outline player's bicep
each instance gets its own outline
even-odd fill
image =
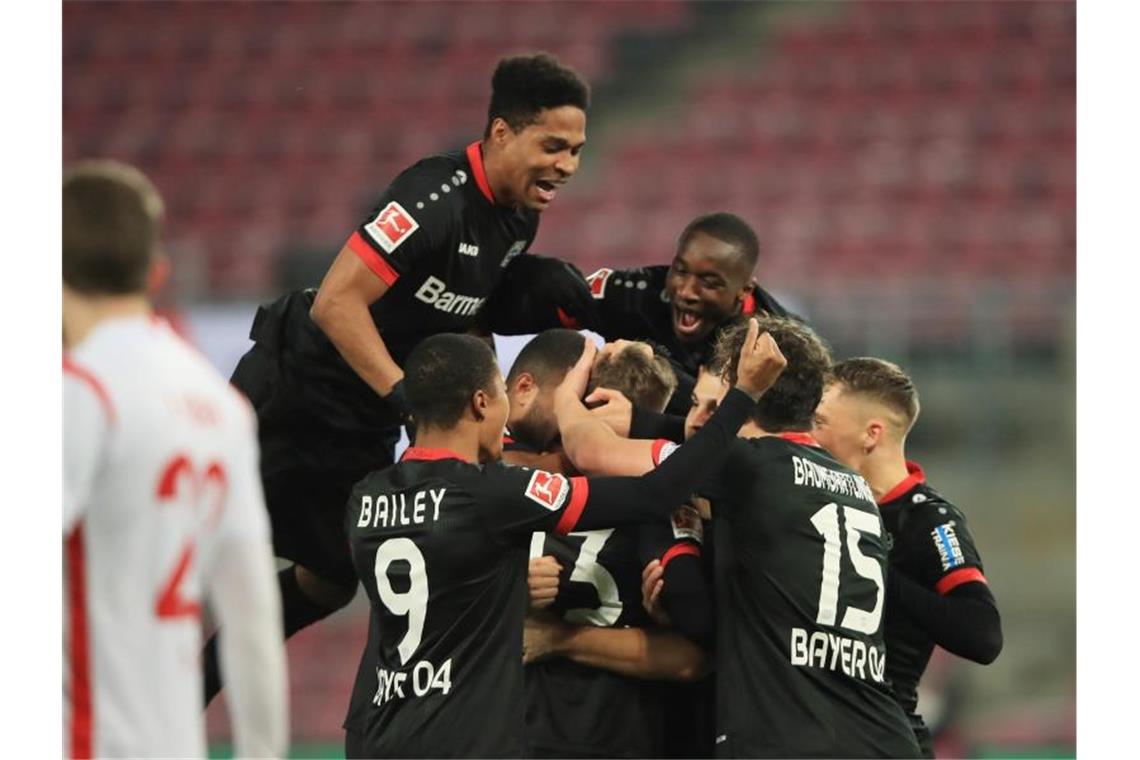
[[[589,486],[585,477],[571,477],[543,470],[509,466],[488,474],[487,481],[482,487],[486,490],[477,498],[484,507],[485,516],[494,530],[529,539],[534,531],[565,534],[574,531],[589,495]]]
[[[97,472],[106,452],[114,412],[106,393],[94,380],[77,372],[64,372],[64,426],[64,534],[68,533],[85,512]]]

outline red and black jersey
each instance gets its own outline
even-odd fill
[[[715,578],[717,609],[717,755],[727,757],[797,757],[801,756],[916,757],[919,751],[912,731],[887,682],[883,616],[887,560],[886,533],[870,488],[864,479],[839,463],[803,433],[734,441],[728,460],[708,488],[715,525]]]
[[[483,167],[480,145],[477,141],[466,149],[423,159],[400,174],[382,195],[375,207],[346,243],[390,289],[370,307],[371,315],[393,359],[400,365],[420,340],[437,333],[469,331],[508,262],[528,249],[537,232],[538,212],[496,204]],[[317,291],[312,289],[291,293],[259,310],[249,337],[256,342],[278,350],[281,360],[307,405],[317,404],[332,426],[344,429],[370,429],[398,424],[398,417],[351,368],[308,314]]]
[[[550,658],[526,667],[528,756],[534,757],[593,756],[602,757],[657,757],[665,754],[662,684],[576,663],[564,658]],[[650,560],[700,553],[702,534],[699,516],[690,506],[680,506],[670,517],[618,528],[574,532],[567,534],[536,532],[531,539],[530,557],[553,555],[561,567],[558,594],[548,611],[573,624],[606,627],[642,627],[653,624],[641,604],[641,571]],[[526,448],[513,441],[504,442],[504,450]],[[666,447],[659,445],[654,449],[659,459]]]
[[[749,395],[732,388],[708,422],[661,466],[639,478],[584,478],[498,464],[482,466],[464,461],[451,452],[410,448],[400,463],[367,476],[354,487],[345,511],[355,571],[364,584],[371,606],[368,642],[360,664],[345,726],[355,734],[367,756],[520,756],[524,748],[522,629],[527,602],[527,551],[534,531],[562,533],[644,522],[664,517],[718,465],[753,403]]]
[[[880,500],[879,505],[889,541],[891,571],[903,574],[925,587],[944,595],[967,583],[986,583],[980,556],[963,513],[927,484],[922,467],[907,461],[908,476]],[[907,713],[925,750],[929,753],[930,735],[916,710],[918,683],[929,661],[934,645],[929,634],[908,616],[888,605],[885,624],[885,638],[889,653],[887,672],[897,699]]]

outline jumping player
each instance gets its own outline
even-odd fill
[[[206,600],[226,629],[220,645],[232,688],[229,703],[238,756],[283,756],[287,743],[286,671],[268,525],[257,468],[258,450],[252,409],[214,369],[152,312],[145,292],[154,273],[162,202],[152,184],[135,168],[112,162],[86,162],[69,170],[63,182],[64,492],[65,603],[65,756],[70,757],[206,757],[206,741],[197,653],[201,646],[201,607]]]
[[[483,305],[504,272],[527,251],[536,234],[539,217],[577,170],[584,141],[589,88],[577,75],[546,54],[502,59],[495,70],[485,135],[464,150],[426,158],[398,175],[334,260],[319,289],[294,292],[259,310],[249,336],[256,342],[236,367],[232,380],[257,409],[263,457],[261,467],[277,556],[296,562],[279,573],[286,637],[348,604],[357,584],[341,523],[343,505],[352,487],[364,474],[391,463],[400,428],[408,413],[400,368],[414,346],[428,335],[496,327],[481,323]],[[555,259],[529,259],[524,263],[548,312],[535,327],[545,327],[560,306],[568,319],[588,306],[589,293],[580,276]],[[204,657],[208,699],[220,688],[212,647]]]
[[[815,416],[814,437],[838,459],[865,476],[879,504],[890,547],[886,602],[885,639],[889,654],[886,671],[896,697],[910,721],[925,757],[934,757],[931,733],[917,711],[917,687],[936,644],[952,653],[981,664],[992,664],[1003,646],[999,611],[983,573],[982,562],[963,512],[928,485],[922,468],[905,457],[905,441],[919,414],[920,406],[915,384],[896,364],[876,358],[860,357],[836,363]]]
[[[365,478],[354,488],[345,511],[355,566],[372,605],[369,632],[346,721],[347,756],[520,756],[524,750],[522,648],[523,617],[526,607],[527,548],[534,530],[561,532],[608,527],[667,515],[718,458],[756,398],[782,370],[783,361],[774,343],[754,327],[742,350],[739,389],[730,390],[718,414],[662,468],[640,479],[590,479],[497,464],[509,409],[504,383],[488,346],[472,336],[438,335],[421,342],[406,362],[409,403],[417,421],[416,442],[399,464]],[[580,405],[595,350],[588,341],[584,353],[555,393],[556,412],[590,414]],[[576,435],[572,427],[563,431],[564,438]]]

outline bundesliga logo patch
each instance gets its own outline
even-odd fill
[[[683,505],[673,512],[671,518],[674,539],[686,538],[703,544],[703,527],[699,512],[689,505]]]
[[[931,535],[939,555],[942,567],[944,571],[964,564],[964,557],[957,538],[953,521],[934,528]]]
[[[539,504],[550,511],[555,511],[560,508],[565,500],[568,489],[567,479],[561,475],[547,472],[542,470],[536,470],[532,475],[525,493],[526,497]]]
[[[613,270],[608,268],[600,268],[586,278],[588,284],[589,284],[593,298],[601,300],[604,296],[606,284]]]
[[[365,229],[373,240],[388,253],[392,253],[400,244],[420,227],[414,219],[399,203],[392,201],[380,211],[378,215],[370,222],[365,225]]]

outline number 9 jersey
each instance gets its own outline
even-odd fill
[[[722,757],[918,757],[918,748],[903,711],[893,699],[885,673],[883,618],[887,558],[886,535],[870,488],[864,479],[837,462],[807,434],[789,433],[756,439],[738,439],[712,487],[705,489],[713,505],[717,603],[717,756]]]

